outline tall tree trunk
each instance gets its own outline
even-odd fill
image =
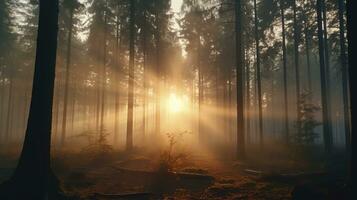
[[[161,33],[160,26],[161,28],[159,17],[160,17],[158,11],[156,11],[156,35],[155,34],[156,40],[156,84],[155,82],[156,90],[156,111],[155,128],[155,132],[156,134],[160,134],[161,130],[160,117],[161,119],[161,101],[160,103],[161,94],[160,89],[161,75],[160,70],[161,72],[161,58],[160,53],[161,49],[161,36],[160,31]]]
[[[115,90],[114,88],[115,94],[115,107],[114,126],[114,144],[117,144],[119,135],[119,120],[120,112],[119,114],[120,100],[120,78],[121,68],[120,63],[121,65],[121,59],[120,61],[121,56],[118,54],[121,54],[121,40],[122,34],[121,30],[122,28],[120,24],[119,13],[119,4],[118,2],[117,8],[117,12],[116,31],[116,35],[115,54],[115,59],[117,70],[116,69],[115,80]]]
[[[346,8],[347,16],[347,28],[348,50],[348,66],[347,66],[349,74],[349,80],[353,80],[354,76],[355,74],[356,76],[356,68],[351,66],[356,66],[356,60],[354,56],[356,56],[356,52],[352,49],[355,48],[355,44],[353,38],[355,32],[352,30],[354,30],[352,26],[352,21],[356,19],[355,14],[353,14],[352,9],[357,5],[352,3],[357,1],[347,0],[346,4],[347,10]],[[352,84],[349,84],[351,110],[350,108],[351,116],[351,144],[350,142],[351,153],[349,156],[351,162],[349,174],[350,174],[349,178],[349,182],[351,186],[354,180],[356,180],[356,172],[352,170],[357,166],[357,160],[355,157],[357,148],[357,140],[356,131],[353,131],[353,124],[356,124],[356,116],[355,118],[356,110],[354,100],[356,100],[353,95],[356,95],[356,90],[353,89]]]
[[[73,84],[72,93],[72,100],[71,109],[71,113],[70,120],[71,118],[70,126],[71,124],[71,129],[70,129],[73,135],[74,130],[75,114],[76,114],[75,110],[76,110],[77,92],[77,84],[76,80],[72,77],[72,86]]]
[[[130,8],[129,35],[129,70],[128,91],[128,103],[127,124],[127,133],[126,148],[127,150],[131,150],[133,146],[133,116],[134,86],[134,61],[135,51],[134,47],[135,33],[135,0],[131,0],[130,3]]]
[[[329,157],[332,149],[332,139],[330,123],[328,115],[328,108],[327,89],[326,70],[325,61],[324,46],[323,31],[322,10],[322,6],[323,0],[317,0],[317,14],[318,32],[318,36],[320,64],[321,87],[321,96],[322,106],[323,128],[323,132],[324,140],[326,155]]]
[[[300,78],[299,59],[299,37],[300,31],[298,30],[297,13],[296,0],[294,0],[293,7],[293,12],[294,40],[294,58],[296,86],[296,95],[297,115],[297,130],[298,134],[300,133],[301,129],[301,122],[300,124],[301,118],[300,98]]]
[[[233,141],[232,128],[232,111],[231,113],[232,105],[232,77],[231,72],[232,74],[232,69],[230,69],[228,79],[228,103],[227,108],[229,108],[225,111],[227,111],[227,117],[228,115],[227,121],[228,131],[228,135],[229,141]],[[243,69],[242,71],[242,75],[244,73]],[[244,80],[242,80],[243,82],[244,84]],[[242,93],[244,94],[244,92]],[[244,95],[242,96],[244,97]]]
[[[309,42],[310,38],[308,33],[308,29],[307,20],[305,17],[304,22],[305,40],[305,48],[306,58],[307,70],[308,86],[308,90],[310,94],[310,101],[312,97],[312,84],[311,71],[311,67],[310,50],[310,44]]]
[[[105,111],[105,107],[106,101],[105,103],[106,95],[106,64],[107,46],[107,25],[108,15],[107,11],[105,11],[104,16],[104,36],[103,53],[102,64],[101,83],[101,105],[100,128],[100,136],[99,140],[102,141],[104,140],[104,125]],[[107,7],[107,3],[106,1],[106,5]]]
[[[7,105],[8,103],[7,110],[6,118],[5,131],[5,141],[8,141],[10,138],[11,117],[12,112],[11,111],[13,104],[12,100],[13,96],[13,81],[13,76],[11,73],[9,80],[9,87],[8,98]]]
[[[220,108],[219,107],[219,87],[220,83],[219,78],[219,69],[218,65],[216,65],[215,80],[215,101],[216,109]],[[220,112],[216,112],[216,119],[218,123],[219,117],[220,119],[219,113]]]
[[[264,141],[263,134],[263,130],[262,103],[262,94],[261,79],[261,75],[260,56],[259,37],[258,30],[259,32],[258,25],[259,25],[258,20],[257,8],[257,4],[256,0],[254,0],[254,15],[255,29],[255,33],[256,53],[256,62],[257,72],[256,70],[257,78],[257,84],[258,102],[259,128],[258,133],[259,131],[260,144],[260,148],[263,149]]]
[[[7,182],[3,184],[0,190],[0,199],[57,199],[58,197],[58,185],[57,180],[52,172],[50,165],[51,124],[52,118],[52,108],[55,74],[56,56],[57,40],[58,22],[58,1],[40,0],[39,22],[36,53],[36,57],[34,78],[30,110],[24,144],[17,167],[11,179]]]
[[[245,78],[246,84],[246,112],[245,110],[246,116],[246,129],[247,143],[250,144],[251,137],[250,134],[251,134],[250,127],[250,113],[251,95],[250,91],[251,93],[250,86],[251,88],[250,81],[250,64],[247,58],[248,56],[248,47],[247,50],[244,51],[244,60],[246,67],[245,66],[246,72]]]
[[[236,61],[237,79],[236,77],[237,85],[237,156],[240,160],[245,158],[245,144],[244,123],[244,93],[243,89],[244,85],[243,80],[244,75],[243,74],[243,69],[242,38],[242,33],[243,29],[242,20],[242,7],[241,0],[236,0],[235,5],[235,27],[236,57]]]
[[[143,30],[143,68],[143,117],[142,121],[143,123],[143,136],[145,140],[146,132],[146,112],[147,106],[146,108],[147,100],[147,65],[146,67],[147,61],[147,35],[146,26],[147,20],[146,16],[146,12],[145,10],[143,14],[144,16],[144,20],[143,18],[144,23]]]
[[[202,75],[202,69],[200,57],[201,57],[201,47],[200,36],[198,36],[197,41],[197,57],[196,59],[198,71],[198,109],[198,132],[199,142],[202,142],[203,139],[201,122],[202,106],[203,94]]]
[[[73,25],[73,21],[74,9],[72,8],[70,8],[70,13],[69,30],[67,40],[67,48],[66,63],[66,67],[65,82],[63,107],[62,122],[62,126],[61,131],[62,129],[61,140],[61,146],[63,147],[65,144],[66,133],[67,127],[66,128],[67,118],[68,104],[69,84],[70,71],[71,61],[71,45],[72,41]]]
[[[330,64],[329,45],[328,38],[327,21],[327,17],[326,4],[325,0],[322,0],[322,11],[323,25],[323,29],[324,49],[325,59],[326,79],[326,85],[327,105],[327,113],[330,124],[331,135],[332,133],[332,123],[333,123],[331,115],[332,108],[330,91],[331,87],[330,74]]]
[[[54,121],[53,126],[54,124],[53,131],[54,137],[56,140],[57,141],[58,128],[59,118],[59,109],[60,99],[59,101],[60,95],[60,81],[58,77],[58,73],[56,72],[57,73],[57,77],[55,81],[54,97],[55,111],[54,117]],[[27,115],[26,117],[25,121],[27,119]],[[25,127],[26,129],[26,126]]]
[[[23,118],[22,123],[23,125],[21,131],[26,131],[27,122],[26,120],[28,116],[28,93],[27,90],[24,94],[23,104],[24,102],[23,109]]]
[[[283,62],[283,78],[284,98],[284,120],[285,136],[285,140],[288,145],[289,143],[289,124],[288,105],[288,97],[287,78],[287,64],[286,45],[286,38],[285,21],[285,17],[284,0],[281,0],[280,3],[281,14],[282,30],[282,42]]]
[[[340,35],[339,33],[340,41],[340,57],[342,76],[343,101],[344,119],[344,129],[345,133],[346,149],[348,154],[350,154],[350,139],[351,135],[350,122],[349,99],[348,84],[348,69],[347,62],[346,49],[345,36],[344,11],[345,9],[344,0],[339,0],[339,8],[338,13],[339,17],[339,21]]]
[[[4,101],[6,100],[4,100],[6,84],[5,83],[5,78],[3,74],[3,71],[1,71],[1,76],[0,83],[1,81],[0,92],[0,129],[1,135],[0,133],[0,138],[3,138],[0,140],[4,141],[4,138],[1,137],[5,137],[5,135],[3,129],[3,118],[4,120],[3,115],[3,111],[5,106],[4,105]]]

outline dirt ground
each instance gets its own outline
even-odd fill
[[[162,162],[159,155],[155,154],[135,152],[128,154],[124,152],[113,152],[105,154],[90,155],[81,153],[75,154],[65,154],[54,156],[52,164],[54,170],[61,182],[62,187],[65,193],[71,195],[73,199],[94,200],[137,199],[252,199],[256,200],[263,199],[273,200],[288,199],[348,199],[344,187],[344,180],[339,178],[327,178],[323,172],[306,170],[301,173],[292,169],[278,169],[274,160],[258,167],[257,163],[245,162],[238,162],[231,159],[223,158],[207,153],[200,153],[192,154],[179,162],[174,162],[175,166],[168,171],[165,167],[162,171]],[[16,164],[16,160],[12,157],[2,155],[0,159],[0,182],[6,180],[11,174],[13,168]]]

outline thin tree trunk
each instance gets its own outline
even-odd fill
[[[312,84],[311,71],[311,67],[310,50],[310,46],[309,42],[310,38],[309,39],[308,29],[307,20],[305,17],[304,22],[305,40],[305,48],[306,58],[307,70],[308,86],[308,90],[310,94],[310,99],[311,101],[312,93]]]
[[[104,125],[105,111],[105,107],[106,101],[105,103],[106,95],[106,63],[107,45],[107,21],[108,15],[107,11],[105,11],[104,16],[104,35],[103,54],[102,68],[101,79],[101,105],[100,128],[100,136],[99,140],[102,141],[104,140]]]
[[[70,70],[71,62],[71,47],[72,37],[73,25],[73,21],[74,9],[72,8],[70,8],[70,19],[69,24],[70,24],[67,41],[67,46],[66,65],[65,83],[64,96],[63,110],[62,119],[62,125],[61,144],[62,148],[65,144],[66,134],[67,126],[66,128],[67,119],[68,103],[69,83]]]
[[[240,160],[245,158],[245,143],[244,122],[244,93],[243,89],[244,85],[243,77],[244,77],[243,73],[243,69],[242,38],[242,32],[243,28],[242,21],[242,7],[241,0],[236,0],[235,5],[235,27],[236,57],[236,61],[237,79],[236,77],[237,85],[237,156]],[[256,0],[255,1],[255,8],[256,6]]]
[[[4,120],[3,116],[4,104],[5,88],[6,87],[5,80],[3,73],[3,70],[1,73],[1,77],[0,82],[1,80],[0,95],[0,129],[1,135],[0,133],[0,138],[3,137],[5,137],[4,132],[2,129],[3,129],[3,118]],[[2,138],[2,142],[4,139],[5,138]]]
[[[294,61],[295,69],[296,89],[296,95],[297,115],[297,132],[300,133],[301,129],[301,122],[300,124],[301,118],[300,98],[300,78],[299,59],[299,33],[300,35],[298,28],[297,15],[296,0],[294,0],[293,7],[293,14],[294,34]]]
[[[256,70],[257,76],[257,82],[258,104],[259,124],[259,131],[258,129],[260,141],[260,147],[262,151],[264,143],[263,132],[263,126],[262,107],[262,94],[261,79],[261,75],[260,56],[259,38],[258,31],[258,24],[257,5],[256,0],[254,0],[254,12],[255,30],[255,34],[256,52],[256,56],[257,72]]]
[[[144,23],[143,30],[143,68],[143,114],[142,118],[143,116],[142,122],[143,120],[143,136],[145,140],[146,132],[146,112],[147,106],[146,108],[147,100],[147,65],[146,67],[147,61],[147,46],[146,25],[147,21],[146,16],[146,12],[145,10],[143,14],[144,16],[144,20],[143,18]]]
[[[348,77],[348,71],[347,60],[346,51],[345,34],[344,13],[345,9],[344,0],[339,0],[339,8],[338,13],[339,17],[340,39],[340,57],[342,76],[343,101],[344,122],[345,140],[346,149],[348,156],[348,162],[350,162],[349,157],[350,159],[351,151],[351,145],[350,147],[351,139],[350,114],[349,108],[349,104]],[[350,163],[348,163],[348,168],[350,165]]]
[[[357,15],[352,13],[352,9],[357,5],[352,3],[357,1],[347,0],[346,4],[347,20],[347,29],[348,51],[348,64],[347,69],[348,67],[349,76],[348,75],[349,80],[353,80],[356,70],[352,65],[356,66],[356,60],[354,56],[356,56],[356,53],[352,50],[356,47],[355,46],[353,38],[355,32],[353,32],[352,21],[356,19],[353,15]],[[356,131],[353,131],[353,124],[355,124],[356,120],[355,113],[356,115],[355,100],[356,100],[354,96],[356,94],[355,90],[353,90],[352,84],[349,84],[350,98],[351,110],[350,108],[351,116],[351,141],[350,146],[351,150],[351,154],[349,155],[350,161],[349,180],[348,180],[350,185],[351,185],[353,184],[353,180],[356,180],[356,172],[353,171],[357,165],[357,160],[355,157],[357,148],[357,140]]]
[[[59,79],[58,74],[57,72],[57,77],[55,81],[54,102],[55,106],[54,125],[54,129],[53,127],[54,133],[54,137],[57,142],[58,129],[59,117],[59,106],[60,102],[59,97],[60,99],[60,93],[59,91],[61,82],[60,81],[60,77]],[[26,117],[25,121],[27,119],[27,115]]]
[[[127,133],[126,148],[127,150],[131,150],[133,146],[133,117],[134,89],[134,61],[135,51],[134,47],[135,33],[135,0],[131,0],[130,3],[130,14],[129,29],[130,33],[129,38],[129,70],[128,91],[128,104],[127,125]]]
[[[284,119],[285,137],[286,144],[289,144],[289,124],[288,105],[288,98],[287,79],[287,65],[286,46],[286,40],[285,21],[285,15],[284,2],[285,1],[281,0],[280,4],[281,12],[282,32],[282,42],[283,62],[283,77],[284,97]]]
[[[201,53],[201,49],[200,36],[198,36],[197,45],[197,59],[198,77],[198,87],[199,91],[198,98],[198,132],[199,142],[202,142],[203,139],[201,122],[202,106],[203,89],[202,80],[202,69],[200,57]]]
[[[73,84],[72,92],[72,96],[71,113],[71,118],[70,116],[71,122],[71,131],[73,135],[74,130],[75,114],[76,105],[77,95],[77,85],[76,81],[72,76],[72,83],[73,81],[72,86]]]
[[[161,130],[160,118],[161,112],[161,107],[160,102],[161,94],[160,89],[161,75],[160,70],[161,72],[161,58],[160,53],[161,44],[160,23],[158,11],[156,11],[156,24],[157,28],[156,33],[156,85],[155,83],[156,89],[156,119],[155,132],[156,134],[160,134]]]
[[[317,0],[317,16],[318,30],[318,34],[320,65],[321,87],[321,96],[322,106],[323,128],[323,132],[324,140],[326,155],[329,157],[332,149],[332,140],[330,123],[328,115],[328,111],[327,90],[326,69],[325,63],[324,44],[323,35],[322,6],[323,0]]]
[[[325,59],[326,79],[326,86],[327,104],[327,108],[328,112],[327,113],[330,125],[331,134],[332,135],[332,122],[333,124],[331,113],[332,109],[330,89],[331,89],[330,72],[330,64],[329,45],[328,40],[327,25],[327,21],[326,4],[325,0],[322,0],[322,12],[323,24],[323,28],[324,48]],[[331,135],[332,138],[333,140],[333,138]]]
[[[13,104],[12,102],[13,94],[12,95],[13,91],[13,75],[10,75],[9,82],[10,82],[9,85],[8,99],[7,104],[8,104],[7,109],[6,119],[5,130],[5,141],[8,141],[10,139],[10,135],[11,117],[12,112],[11,112]]]
[[[247,51],[249,50],[245,50],[244,53],[244,61],[246,64],[246,75],[245,79],[246,83],[246,119],[246,131],[247,141],[249,145],[251,140],[250,135],[250,107],[251,101],[250,96],[251,98],[250,89],[251,85],[250,84],[250,64],[247,62],[250,62],[246,59],[248,55]]]
[[[232,111],[231,113],[232,105],[232,81],[231,68],[230,70],[228,80],[228,103],[227,115],[228,116],[227,121],[228,131],[228,135],[229,141],[233,141],[232,128],[232,117],[231,119]],[[244,80],[243,81],[244,83]]]
[[[122,35],[121,30],[122,28],[120,24],[119,15],[119,3],[117,6],[117,12],[118,14],[116,24],[116,35],[115,54],[115,58],[117,69],[115,76],[115,107],[114,126],[114,144],[117,144],[119,135],[119,120],[120,112],[119,114],[120,100],[120,81],[121,65],[120,67],[121,62],[119,53],[121,53],[121,37]]]

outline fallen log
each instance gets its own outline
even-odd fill
[[[165,175],[169,177],[174,177],[179,179],[192,180],[212,181],[214,181],[214,177],[206,174],[201,174],[185,172],[174,172],[168,171],[170,172],[165,172],[164,176]],[[128,175],[147,177],[152,177],[160,175],[162,175],[163,172],[156,171],[138,170],[134,170],[125,168],[117,167],[113,167],[121,173],[124,173]]]
[[[154,194],[153,193],[145,192],[139,192],[137,193],[116,194],[112,194],[96,193],[93,194],[93,198],[96,199],[141,199],[148,199],[154,196]]]

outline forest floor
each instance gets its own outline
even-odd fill
[[[294,169],[278,169],[274,160],[258,164],[251,161],[241,162],[219,158],[213,154],[205,153],[192,154],[184,159],[179,162],[180,155],[170,155],[170,161],[163,159],[163,155],[152,154],[140,151],[130,153],[116,152],[101,154],[82,155],[84,153],[56,155],[53,161],[53,167],[61,182],[63,190],[68,194],[73,195],[76,199],[101,200],[128,199],[258,199],[346,199],[343,179],[337,178],[327,178],[326,174],[318,168],[306,170],[294,170],[302,167],[294,165]],[[10,155],[0,155],[0,183],[9,177],[16,162]],[[168,173],[167,169],[169,164],[175,164]]]

